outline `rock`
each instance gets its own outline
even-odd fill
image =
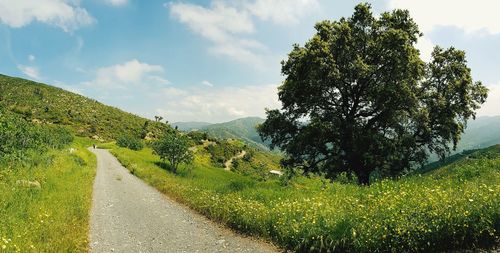
[[[41,120],[34,118],[33,120],[32,118],[32,123],[36,124],[40,124],[43,122]]]
[[[273,170],[269,171],[270,174],[279,175],[277,176],[282,176],[283,174],[284,173],[278,170]]]
[[[17,179],[16,184],[22,187],[28,188],[41,189],[41,185],[40,182],[36,181],[22,180],[18,180]]]

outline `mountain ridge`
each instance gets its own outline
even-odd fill
[[[240,118],[226,122],[218,123],[211,124],[206,122],[182,122],[172,123],[171,126],[173,127],[177,126],[179,130],[186,131],[192,131],[196,130],[209,133],[209,135],[219,139],[238,139],[242,140],[249,145],[263,149],[269,150],[267,143],[263,142],[260,137],[256,129],[257,126],[265,121],[265,119],[255,116]],[[203,125],[198,128],[193,127],[198,123],[206,123],[209,125]]]

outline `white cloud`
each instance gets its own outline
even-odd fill
[[[254,32],[254,26],[248,13],[226,5],[222,2],[213,2],[210,8],[206,8],[195,4],[179,3],[170,3],[170,13],[181,22],[187,24],[194,32],[198,33],[207,38],[214,41],[226,41],[231,34],[238,33],[249,33]]]
[[[416,43],[416,48],[419,49],[420,53],[420,58],[426,62],[430,62],[432,57],[431,56],[433,50],[435,45],[433,44],[431,40],[426,37],[420,37],[417,44]]]
[[[95,19],[88,13],[86,9],[80,7],[78,3],[80,1],[62,0],[0,0],[0,21],[11,27],[17,28],[25,26],[34,21],[45,23],[59,27],[65,31],[70,32],[84,26],[86,26],[94,23]]]
[[[214,45],[208,49],[212,54],[225,56],[240,62],[256,66],[261,66],[265,62],[263,50],[267,50],[265,46],[257,40],[247,38],[256,32],[254,22],[255,18],[280,24],[298,23],[300,18],[309,11],[318,7],[317,0],[257,0],[229,1],[213,0],[208,8],[199,5],[186,3],[172,3],[164,5],[169,8],[171,16],[185,24],[194,32],[211,41]]]
[[[105,0],[105,2],[111,5],[116,6],[123,6],[127,4],[128,4],[128,0]]]
[[[161,73],[165,71],[160,65],[152,65],[138,61],[139,60],[134,59],[121,64],[100,68],[96,72],[96,76],[94,80],[82,83],[85,85],[104,89],[119,88],[125,88],[131,85],[136,85],[145,82],[146,78],[154,82],[162,84],[168,83],[168,81],[151,73]]]
[[[161,115],[170,121],[198,121],[219,122],[226,121],[241,117],[250,116],[265,116],[265,108],[270,108],[272,109],[280,107],[277,94],[277,85],[262,85],[260,86],[226,87],[218,87],[206,90],[190,88],[183,89],[171,87],[163,89],[161,93],[153,95],[158,101],[162,101],[161,107],[156,110],[157,114]]]
[[[213,87],[214,85],[210,82],[206,80],[204,80],[203,79],[202,84],[209,87]]]
[[[295,24],[299,22],[300,18],[304,15],[309,11],[319,8],[319,4],[317,0],[258,0],[247,4],[248,10],[254,15],[258,17],[263,20],[270,20],[276,23],[281,24],[288,24],[290,23]]]
[[[159,76],[149,76],[148,78],[153,81],[158,83],[161,84],[165,85],[170,84],[170,81]]]
[[[491,34],[500,34],[500,22],[498,22],[498,11],[500,8],[500,1],[496,0],[483,0],[467,1],[445,0],[421,0],[417,1],[413,0],[389,0],[389,8],[395,8],[408,9],[411,15],[424,33],[430,31],[439,26],[453,26],[462,29],[468,33],[481,31],[485,31]]]
[[[265,47],[256,40],[252,40],[239,38],[242,34],[247,35],[253,33],[255,30],[250,14],[245,10],[241,10],[219,1],[211,3],[213,4],[208,8],[193,4],[181,3],[171,3],[165,6],[170,7],[170,14],[181,22],[185,24],[194,32],[211,41],[214,45],[208,50],[217,55],[224,55],[241,62],[246,63],[259,65],[261,63],[260,56],[255,51],[255,49],[261,49]]]
[[[37,67],[30,66],[18,65],[18,69],[27,76],[34,79],[39,80],[40,80],[40,75],[39,71]]]
[[[500,115],[500,83],[493,85],[488,85],[489,90],[488,97],[486,102],[477,112],[477,116],[493,116]]]
[[[34,55],[30,54],[29,56],[28,54],[28,59],[30,62],[34,62],[36,58]]]

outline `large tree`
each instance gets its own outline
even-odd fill
[[[358,4],[351,18],[342,18],[338,21],[323,21],[316,24],[316,33],[303,47],[295,44],[287,60],[282,62],[282,73],[286,78],[278,93],[282,106],[281,110],[267,110],[267,119],[258,129],[263,140],[271,140],[271,146],[279,148],[288,154],[282,163],[285,167],[302,169],[305,173],[312,172],[321,173],[330,178],[343,171],[355,173],[361,184],[369,184],[370,173],[376,170],[386,176],[398,175],[426,161],[429,153],[436,153],[443,157],[456,147],[468,119],[475,117],[475,112],[486,99],[488,90],[479,82],[473,82],[463,51],[452,48],[445,49],[435,46],[430,63],[422,61],[415,46],[421,34],[417,25],[406,10],[396,10],[374,17],[369,4]]]

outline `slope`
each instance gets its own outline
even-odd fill
[[[95,100],[48,85],[18,78],[0,75],[0,105],[10,111],[23,116],[23,117],[36,123],[43,123],[63,125],[68,126],[74,130],[77,135],[107,140],[116,138],[123,134],[144,137],[149,133],[155,135],[169,126],[156,122],[128,113],[116,108],[102,104]]]

